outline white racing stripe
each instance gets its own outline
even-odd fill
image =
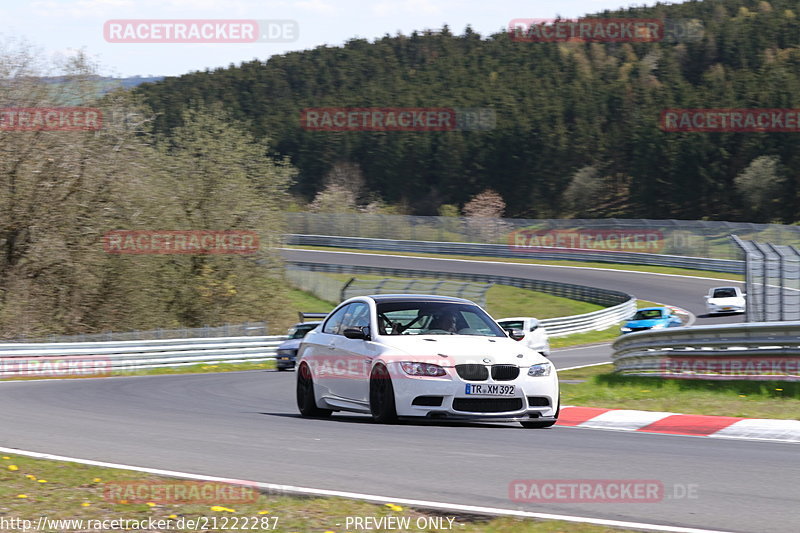
[[[716,432],[710,436],[725,438],[737,438],[767,440],[773,440],[793,442],[800,442],[800,420],[753,419],[746,419],[737,422]]]
[[[635,431],[677,413],[630,410],[611,410],[596,416],[588,421],[579,424],[580,427],[607,428]]]
[[[446,503],[366,494],[342,491],[309,488],[250,481],[134,466],[61,456],[51,454],[0,447],[0,452],[48,460],[66,461],[94,466],[135,471],[176,478],[254,486],[271,493],[299,495],[309,495],[346,498],[378,503],[395,503],[425,509],[497,516],[508,516],[592,524],[604,526],[676,533],[732,533],[725,531],[663,525],[544,513],[531,512],[507,509]]]

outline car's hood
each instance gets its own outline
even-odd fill
[[[279,345],[277,349],[298,349],[299,346],[303,339],[288,339]]]
[[[390,358],[400,357],[406,360],[417,360],[447,366],[470,363],[477,364],[512,364],[523,367],[548,361],[545,357],[527,347],[522,343],[509,338],[462,335],[416,335],[414,336],[385,336],[381,338],[382,344],[388,348],[386,355]]]
[[[709,298],[708,301],[711,304],[719,306],[740,306],[744,304],[744,298],[740,297],[728,297],[726,298]]]
[[[650,319],[634,320],[628,321],[625,325],[630,328],[652,328],[656,326],[656,325],[665,324],[666,320],[662,318],[663,319]]]

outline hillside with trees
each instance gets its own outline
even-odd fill
[[[339,48],[326,46],[205,72],[197,72],[138,87],[135,92],[158,114],[153,126],[161,139],[173,136],[186,110],[217,104],[258,139],[271,138],[272,156],[288,157],[299,173],[292,191],[305,202],[311,202],[340,168],[350,168],[362,182],[359,204],[413,214],[437,214],[443,204],[460,206],[488,188],[498,192],[506,203],[506,216],[538,218],[563,217],[632,217],[796,222],[800,217],[800,136],[790,133],[672,133],[659,128],[660,112],[666,108],[800,108],[800,2],[788,0],[707,0],[595,14],[599,17],[692,19],[704,29],[699,39],[633,43],[562,42],[554,43],[517,42],[505,31],[483,37],[467,27],[460,36],[447,28],[373,40],[354,39]],[[300,127],[300,110],[309,107],[390,107],[487,107],[496,111],[496,127],[488,131],[408,132],[311,132]]]
[[[103,127],[87,131],[11,127],[8,119],[0,130],[0,339],[65,334],[199,326],[267,319],[271,325],[293,317],[290,313],[281,260],[272,245],[281,231],[281,212],[295,173],[288,163],[268,157],[267,142],[236,126],[217,104],[198,111],[186,110],[168,142],[156,143],[150,129],[152,114],[127,91],[117,90],[97,102],[98,75],[85,56],[79,55],[62,65],[53,65],[26,44],[1,41],[0,46],[0,99],[7,108],[47,109],[82,104],[95,108]],[[251,254],[108,253],[103,236],[116,230],[152,232],[172,231],[248,231],[258,236],[261,246]]]

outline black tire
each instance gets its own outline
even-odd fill
[[[377,365],[373,370],[370,377],[370,408],[373,419],[376,423],[389,424],[397,422],[397,418],[395,399],[391,378],[386,368],[381,365]]]
[[[313,379],[309,367],[304,364],[299,367],[297,375],[297,385],[296,389],[297,405],[301,415],[304,417],[310,417],[319,418],[331,416],[332,410],[319,408],[316,403],[314,389]]]
[[[525,428],[531,429],[535,429],[548,428],[556,424],[560,413],[560,395],[559,397],[558,406],[555,415],[552,420],[544,421],[538,421],[534,420],[519,422]]]

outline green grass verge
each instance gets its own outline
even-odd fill
[[[290,289],[288,293],[288,297],[292,308],[297,311],[310,312],[328,312],[332,310],[335,304],[318,298],[312,294],[298,289]]]
[[[589,407],[675,412],[679,413],[754,418],[795,419],[800,421],[800,383],[776,381],[732,381],[669,379],[620,375],[613,372],[613,364],[559,372],[560,380],[587,380],[582,383],[561,383],[562,404]]]
[[[602,309],[604,307],[598,305],[579,301],[521,288],[504,285],[494,284],[487,292],[486,310],[492,317],[499,318],[522,316],[534,316],[541,319],[563,316],[567,316],[586,313]],[[345,282],[353,278],[368,280],[391,279],[407,279],[376,275],[325,273],[324,275],[340,281]]]
[[[493,285],[487,292],[486,310],[493,317],[498,319],[507,317],[530,316],[542,319],[588,313],[602,309],[604,307],[594,304],[573,300],[544,293],[503,285]]]
[[[242,504],[219,498],[223,491],[213,491],[217,498],[203,501],[168,503],[165,498],[146,498],[155,491],[176,493],[176,487],[183,485],[188,495],[193,482],[129,471],[14,455],[3,455],[0,460],[0,507],[4,520],[27,519],[34,523],[28,530],[33,530],[42,515],[49,520],[170,520],[170,527],[160,527],[160,531],[233,531],[234,520],[238,520],[238,530],[247,521],[249,530],[295,532],[345,532],[346,517],[393,517],[410,519],[414,531],[417,519],[443,517],[444,528],[424,528],[420,530],[432,532],[442,531],[510,533],[596,533],[627,530],[564,522],[481,517],[428,512],[398,505],[388,500],[384,505],[337,498],[296,497],[278,494],[264,494],[245,488],[234,494],[249,496],[237,500],[249,500]],[[88,529],[107,530],[111,528],[90,528],[85,521],[82,527],[47,524],[39,531],[56,531]],[[132,490],[147,487],[143,502],[120,503]],[[182,520],[208,520],[206,528],[179,527]],[[210,527],[216,518],[218,527]],[[447,517],[454,519],[451,526]],[[392,531],[387,528],[374,531]],[[214,489],[221,485],[211,484]]]
[[[709,271],[647,265],[636,265],[558,260],[549,261],[545,260],[537,260],[529,258],[501,258],[495,257],[421,253],[387,251],[365,250],[345,248],[339,248],[316,246],[299,246],[293,245],[286,248],[328,251],[335,251],[385,255],[389,254],[416,257],[438,258],[511,263],[552,265],[596,268],[679,275],[693,277],[706,277],[724,280],[744,281],[743,275]]]

